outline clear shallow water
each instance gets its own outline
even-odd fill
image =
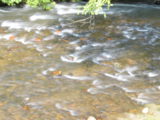
[[[54,10],[48,11],[43,11],[39,9],[34,9],[26,7],[22,9],[12,8],[1,8],[0,11],[0,94],[0,113],[1,119],[8,120],[18,119],[25,120],[31,119],[38,120],[83,120],[92,115],[101,120],[113,120],[117,118],[124,112],[131,112],[135,113],[139,112],[144,104],[153,103],[160,104],[160,43],[160,26],[159,22],[160,8],[156,6],[142,5],[115,4],[110,11],[102,11],[99,13],[108,12],[108,17],[106,20],[101,14],[89,19],[83,20],[90,16],[77,15],[78,9],[76,4],[58,4]],[[61,8],[59,11],[57,8]]]

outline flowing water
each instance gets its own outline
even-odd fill
[[[141,4],[132,5],[126,4],[115,4],[109,11],[105,10],[99,12],[100,14],[94,17],[79,15],[76,13],[81,10],[78,8],[78,4],[58,4],[52,11],[44,11],[40,9],[35,9],[27,7],[21,8],[0,8],[0,119],[3,120],[86,120],[89,116],[93,116],[99,120],[115,120],[125,112],[138,113],[142,109],[143,105],[151,103],[160,104],[160,16],[160,7],[156,6]],[[107,18],[102,17],[104,12],[107,12]]]

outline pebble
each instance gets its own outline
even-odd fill
[[[89,116],[87,120],[96,120],[96,118],[92,116]]]

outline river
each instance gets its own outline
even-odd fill
[[[139,113],[145,104],[160,104],[160,21],[160,7],[152,5],[138,4],[114,4],[109,11],[105,9],[97,15],[93,17],[76,13],[80,11],[79,4],[65,4],[57,4],[55,8],[49,11],[44,11],[40,9],[26,7],[22,8],[0,8],[0,119],[3,120],[87,120],[88,116],[93,116],[99,120],[115,120],[120,117],[123,113]],[[103,13],[107,13],[107,18],[104,18]]]

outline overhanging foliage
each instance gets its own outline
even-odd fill
[[[2,0],[0,1],[10,6],[16,5],[22,3],[28,4],[29,5],[33,7],[42,7],[43,9],[48,10],[52,8],[55,4],[56,3],[52,0]],[[83,10],[83,14],[92,14],[90,15],[96,14],[98,10],[101,10],[103,6],[107,4],[108,9],[109,8],[111,4],[111,0],[89,0],[87,4],[85,5]],[[63,2],[65,1],[63,0],[62,0]],[[75,1],[77,0],[72,0]]]

